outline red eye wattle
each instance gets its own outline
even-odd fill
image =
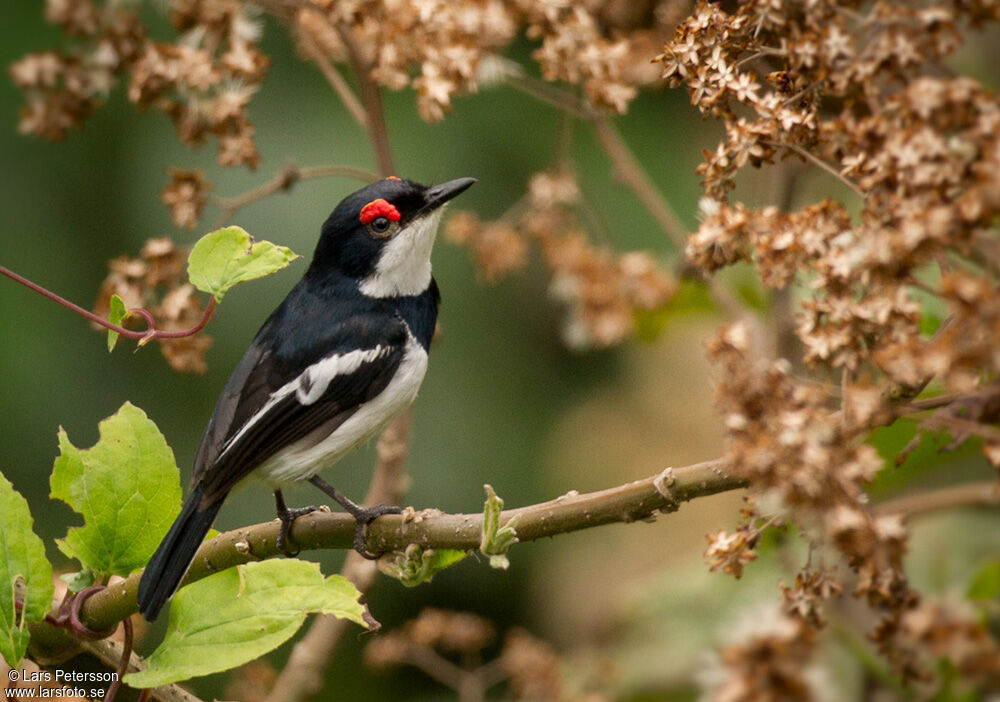
[[[367,225],[375,219],[380,217],[384,217],[391,221],[399,221],[401,216],[396,207],[384,199],[380,198],[369,203],[362,208],[359,219],[362,223]]]

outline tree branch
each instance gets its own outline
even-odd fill
[[[378,180],[378,176],[366,170],[349,166],[331,165],[300,168],[294,164],[287,164],[266,182],[241,194],[227,198],[215,196],[211,200],[223,211],[216,226],[220,226],[230,219],[236,211],[256,201],[282,190],[290,190],[298,181],[330,177],[347,177],[370,183]]]
[[[519,541],[526,542],[607,524],[652,519],[657,513],[675,511],[681,502],[742,488],[745,482],[726,473],[721,458],[684,467],[668,468],[654,476],[597,492],[580,494],[573,491],[548,502],[504,511],[499,519],[502,525],[517,517],[516,529]],[[416,521],[413,514],[381,516],[367,528],[367,548],[376,551],[403,551],[410,543],[432,548],[475,550],[480,544],[483,514],[448,514],[426,509]],[[278,519],[224,533],[201,546],[183,583],[191,583],[233,566],[280,555],[276,542],[280,527]],[[82,607],[81,622],[95,630],[104,630],[137,611],[136,593],[141,574],[141,570],[91,596]],[[349,514],[316,512],[296,520],[295,539],[303,549],[352,548],[355,521]],[[32,645],[44,646],[48,659],[56,658],[58,647],[77,643],[65,631],[44,623],[32,625]]]

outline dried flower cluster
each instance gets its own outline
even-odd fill
[[[870,512],[864,487],[883,464],[873,448],[861,441],[879,413],[867,412],[850,422],[829,410],[827,393],[818,386],[795,380],[786,360],[753,363],[750,359],[749,334],[744,323],[727,326],[709,348],[711,356],[722,368],[715,398],[724,416],[728,437],[727,456],[732,471],[746,478],[758,491],[779,497],[780,502],[816,544],[830,544],[840,551],[857,574],[854,594],[884,613],[881,636],[889,636],[915,599],[902,568],[907,533],[897,517],[874,517]],[[796,580],[794,596],[785,597],[797,601],[796,610],[813,611],[817,592],[808,575]]]
[[[932,667],[937,660],[946,659],[955,667],[964,694],[1000,690],[1000,643],[984,629],[980,614],[966,601],[953,597],[930,599],[907,613],[901,623],[906,639],[916,643],[914,655],[924,657],[924,667]]]
[[[826,622],[820,607],[821,602],[840,596],[843,585],[833,572],[827,569],[813,570],[808,568],[797,574],[792,586],[780,584],[785,612],[806,622],[815,629],[823,627]]]
[[[952,430],[958,444],[969,436],[984,436],[987,456],[996,459],[997,375],[1000,370],[1000,259],[995,230],[1000,207],[1000,98],[980,83],[953,73],[945,63],[971,27],[1000,19],[998,3],[864,2],[825,0],[797,5],[761,0],[732,4],[700,2],[658,57],[670,82],[686,86],[701,114],[722,121],[726,135],[700,167],[706,193],[699,204],[702,223],[687,245],[688,260],[707,274],[740,261],[754,265],[766,287],[800,289],[795,332],[802,345],[804,362],[824,381],[840,373],[840,392],[793,375],[790,360],[767,361],[755,346],[745,324],[727,326],[709,346],[720,373],[716,396],[727,430],[727,460],[766,499],[774,497],[817,549],[838,552],[853,572],[852,592],[882,615],[871,636],[904,679],[930,679],[934,657],[995,642],[980,625],[948,627],[946,613],[920,604],[902,569],[908,534],[899,516],[875,516],[864,488],[884,463],[864,440],[871,430],[909,412],[906,403],[930,384],[951,393],[924,425]],[[774,205],[756,209],[730,199],[742,169],[773,164],[780,156],[801,159],[847,185],[845,202],[827,198],[787,212]],[[787,612],[815,628],[823,624],[821,602],[840,593],[840,578],[823,569],[803,571],[783,592]],[[742,530],[709,538],[711,565],[738,575],[750,553]],[[948,313],[940,324],[931,319],[922,303],[931,298]],[[938,634],[920,635],[915,620]]]
[[[355,50],[378,83],[392,89],[411,87],[416,91],[419,113],[427,121],[439,121],[450,110],[452,97],[498,79],[489,59],[523,34],[539,42],[533,54],[545,78],[580,85],[592,105],[623,113],[640,86],[654,80],[647,63],[655,39],[673,26],[682,2],[663,2],[663,12],[635,14],[624,2],[539,3],[528,0],[376,0],[287,2],[267,0],[260,7],[290,23],[307,56],[316,48],[332,62],[344,62]],[[71,52],[31,54],[13,67],[15,80],[29,98],[20,123],[23,131],[59,139],[69,127],[80,125],[103,101],[116,79],[131,71],[129,97],[137,106],[164,109],[175,122],[182,140],[199,144],[209,133],[220,139],[220,163],[254,165],[258,159],[244,108],[262,79],[268,61],[256,48],[259,31],[244,3],[233,0],[167,0],[169,17],[181,34],[174,43],[152,42],[135,13],[114,3],[96,4],[96,0],[46,0],[46,18],[80,42]]]
[[[560,658],[551,645],[535,637],[522,628],[516,628],[508,632],[501,656],[501,661],[504,669],[510,677],[509,684],[516,700],[552,700],[558,702],[569,702],[562,678]]]
[[[810,679],[808,666],[814,653],[816,640],[814,633],[803,621],[771,612],[755,613],[752,625],[737,626],[730,636],[732,640],[718,652],[716,660],[698,676],[708,699],[724,702],[811,702],[817,698],[819,691],[814,681]]]
[[[607,41],[603,39],[595,17],[581,6],[570,3],[538,3],[524,2],[529,21],[528,36],[542,39],[541,47],[535,51],[534,56],[541,66],[543,76],[549,80],[560,79],[583,86],[585,94],[592,104],[623,113],[638,91],[623,80],[625,73],[623,60],[630,54],[628,40]]]
[[[245,108],[263,78],[269,60],[255,47],[260,31],[245,3],[234,0],[175,0],[170,3],[170,19],[180,33],[175,44],[152,41],[135,10],[116,3],[97,4],[94,0],[46,0],[46,20],[59,26],[74,42],[67,51],[29,54],[11,66],[11,77],[26,95],[27,105],[21,110],[20,131],[58,140],[71,128],[80,126],[105,101],[110,90],[122,78],[129,76],[128,97],[140,109],[158,108],[170,115],[183,142],[200,145],[209,135],[218,139],[220,164],[255,166],[259,159]]]
[[[171,180],[161,193],[161,199],[170,208],[174,224],[179,227],[193,229],[201,215],[207,202],[207,195],[211,188],[211,184],[206,180],[202,171],[194,170],[186,170],[173,168],[169,170]]]
[[[963,26],[1000,17],[996,3],[943,4],[928,2],[878,2],[857,12],[855,2],[815,2],[801,12],[780,11],[766,3],[745,3],[731,15],[717,4],[701,3],[660,57],[670,81],[687,85],[700,111],[725,122],[726,138],[700,167],[707,193],[701,204],[703,223],[687,248],[691,261],[708,271],[742,260],[755,263],[765,284],[779,288],[799,280],[813,292],[803,304],[798,335],[808,350],[807,361],[851,370],[873,366],[901,385],[920,388],[936,376],[951,389],[967,391],[1000,366],[998,326],[988,311],[1000,304],[1000,296],[989,269],[997,254],[990,230],[1000,211],[1000,99],[977,82],[961,76],[947,77],[943,61],[961,42]],[[780,154],[800,154],[837,175],[863,196],[861,213],[852,218],[845,203],[826,200],[789,214],[772,207],[756,210],[726,200],[739,169],[771,162]],[[929,288],[949,306],[949,325],[931,339],[919,334],[920,306],[909,292],[914,285]]]
[[[365,648],[365,661],[369,666],[384,668],[411,663],[413,646],[450,655],[478,655],[496,639],[496,631],[490,621],[470,613],[428,608],[422,611],[418,617],[397,630],[374,639]]]
[[[720,570],[738,579],[742,576],[744,566],[757,558],[757,553],[754,549],[759,537],[759,532],[748,525],[743,525],[732,533],[721,531],[714,535],[706,535],[709,545],[704,554],[711,571]]]
[[[536,174],[531,180],[526,197],[500,220],[482,223],[475,214],[464,212],[455,215],[446,223],[445,234],[451,241],[467,246],[484,280],[494,282],[526,265],[528,243],[535,243],[543,262],[551,275],[550,294],[568,307],[562,337],[571,348],[582,349],[605,347],[619,343],[635,331],[635,314],[662,308],[670,302],[677,288],[674,278],[663,270],[651,255],[643,252],[633,252],[617,255],[609,248],[592,245],[574,213],[581,196],[573,176],[568,171],[549,171]]]
[[[94,309],[95,314],[108,318],[111,295],[120,296],[128,309],[144,308],[152,314],[159,328],[166,331],[178,331],[194,327],[204,317],[205,309],[194,287],[186,281],[187,250],[177,246],[168,238],[148,239],[137,258],[119,257],[109,262],[109,275],[102,283]],[[179,372],[204,373],[206,369],[205,354],[212,344],[211,336],[202,333],[178,339],[158,339],[162,353],[173,369]]]
[[[439,121],[451,107],[451,98],[456,92],[474,90],[477,84],[477,68],[482,55],[508,45],[517,34],[518,26],[515,16],[506,3],[496,0],[457,3],[438,0],[419,2],[369,0],[348,3],[320,0],[312,8],[300,9],[298,15],[298,30],[327,51],[331,58],[342,61],[346,53],[343,43],[346,33],[365,53],[364,59],[373,66],[372,75],[381,84],[392,89],[411,87],[416,90],[419,113],[426,121]]]
[[[488,60],[522,33],[540,42],[533,54],[545,78],[581,85],[587,99],[595,106],[623,113],[636,92],[636,83],[650,80],[646,72],[628,70],[630,66],[646,64],[652,32],[612,36],[615,16],[600,11],[603,6],[622,3],[589,3],[597,7],[568,3],[539,3],[526,0],[361,0],[349,3],[315,0],[312,5],[298,10],[295,23],[301,40],[322,49],[331,60],[343,61],[347,53],[344,41],[351,41],[364,52],[364,60],[373,66],[372,75],[381,84],[394,90],[410,86],[416,91],[420,115],[427,121],[441,120],[450,109],[453,95],[476,90],[498,79],[497,64]]]

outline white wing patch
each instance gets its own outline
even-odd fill
[[[373,349],[352,351],[345,354],[330,356],[310,366],[296,379],[292,381],[277,392],[281,393],[287,386],[294,386],[298,401],[304,405],[310,405],[317,401],[326,391],[333,379],[341,375],[347,375],[353,373],[364,363],[369,363],[380,357],[384,352],[382,346],[377,346]]]
[[[271,408],[290,394],[294,392],[298,401],[304,405],[314,404],[325,393],[334,378],[355,372],[364,363],[369,363],[388,353],[391,349],[380,345],[372,349],[357,350],[346,353],[329,356],[309,366],[299,375],[271,394],[266,402],[240,429],[233,437],[228,440],[216,460],[220,459],[255,425],[270,412]]]

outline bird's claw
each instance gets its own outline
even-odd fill
[[[281,522],[281,526],[279,532],[276,542],[276,548],[289,558],[297,556],[301,550],[295,541],[291,533],[294,522],[297,518],[318,510],[318,507],[310,505],[310,506],[299,508],[288,508],[278,514],[278,518]]]
[[[400,514],[403,510],[397,506],[381,503],[373,507],[360,509],[352,514],[355,519],[355,525],[354,548],[357,553],[368,560],[377,560],[382,554],[376,554],[368,551],[365,538],[367,525],[384,514]]]

